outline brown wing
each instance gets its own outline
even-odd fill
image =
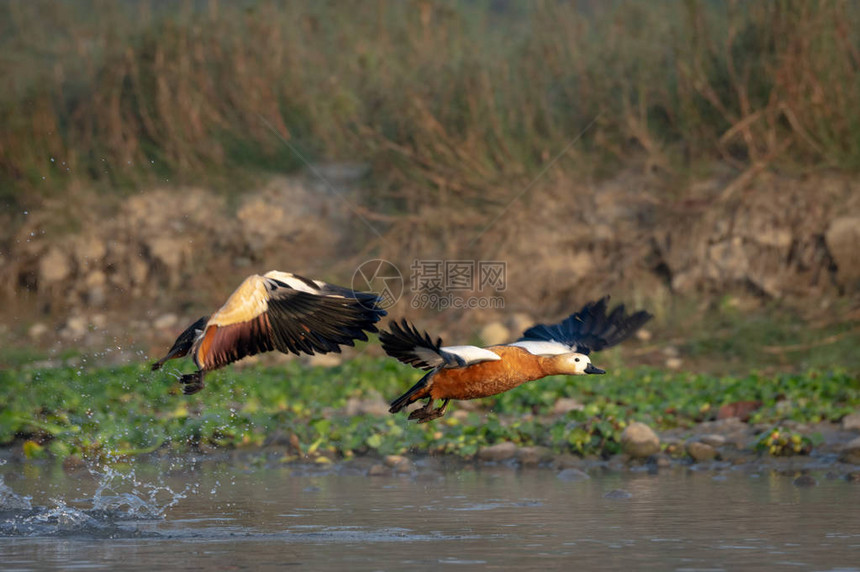
[[[268,276],[250,276],[209,321],[206,332],[199,344],[195,356],[198,366],[209,371],[250,355],[275,350],[300,354],[339,352],[341,345],[353,346],[355,340],[368,340],[365,331],[376,332],[375,323],[386,313],[375,305],[380,300],[374,295],[296,277],[298,281],[272,278]],[[278,272],[282,276],[295,276]]]

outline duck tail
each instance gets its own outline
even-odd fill
[[[434,372],[430,372],[425,375],[405,393],[390,403],[389,413],[396,413],[400,411],[405,407],[421,398],[426,397],[429,389],[429,379]]]

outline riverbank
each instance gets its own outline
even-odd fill
[[[465,462],[494,463],[586,470],[597,467],[655,467],[694,463],[716,467],[768,464],[793,469],[825,465],[842,474],[852,473],[860,462],[860,382],[846,371],[815,371],[769,375],[721,376],[617,367],[598,379],[552,377],[489,399],[456,403],[445,417],[422,426],[387,413],[387,402],[412,383],[412,372],[393,361],[364,356],[329,367],[292,360],[278,367],[232,368],[209,375],[205,390],[191,397],[181,396],[175,368],[152,374],[144,364],[105,368],[87,366],[40,368],[20,367],[0,372],[4,406],[0,410],[0,439],[6,459],[53,459],[71,468],[89,462],[116,461],[148,455],[211,454],[228,451],[259,451],[259,462],[337,464],[365,457],[370,474],[407,471],[413,457],[451,457]],[[632,435],[641,423],[657,432],[653,437]]]

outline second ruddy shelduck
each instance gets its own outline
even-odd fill
[[[353,346],[355,340],[367,341],[366,332],[377,332],[375,324],[387,313],[378,306],[380,299],[376,294],[362,292],[285,272],[271,271],[263,275],[254,275],[247,277],[216,313],[199,319],[182,332],[166,355],[151,366],[156,371],[168,360],[190,355],[199,371],[180,376],[184,394],[192,394],[202,390],[204,374],[248,356],[275,350],[300,354],[339,352],[342,345]]]
[[[526,330],[521,338],[513,343],[482,348],[474,346],[442,346],[442,339],[433,341],[427,333],[422,334],[405,320],[390,324],[390,332],[382,331],[379,336],[386,354],[414,367],[430,371],[403,395],[391,402],[389,412],[397,413],[415,401],[426,398],[426,405],[411,412],[408,418],[422,423],[443,416],[450,399],[463,400],[491,396],[514,388],[526,382],[552,375],[604,374],[604,370],[594,367],[588,354],[611,347],[627,339],[653,316],[642,310],[629,315],[621,304],[607,315],[607,296],[598,301],[589,303],[560,323],[552,325],[537,325]],[[436,399],[444,400],[439,408],[432,408]]]

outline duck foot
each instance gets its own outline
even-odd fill
[[[425,406],[410,413],[408,417],[409,420],[417,420],[418,423],[425,423],[438,418],[444,415],[448,404],[450,400],[446,398],[440,407],[433,409],[432,406],[433,401],[431,398]]]
[[[198,392],[203,389],[204,385],[203,379],[204,371],[198,371],[191,374],[182,375],[179,381],[183,386],[182,390],[184,395],[190,395]]]

